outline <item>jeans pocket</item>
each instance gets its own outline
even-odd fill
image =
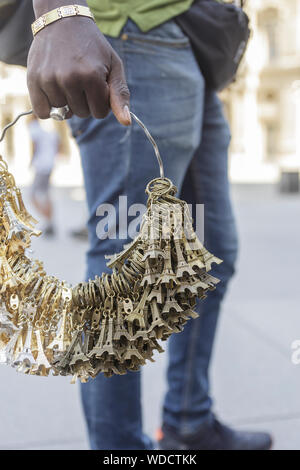
[[[137,31],[124,30],[123,38],[132,42],[138,44],[146,46],[155,46],[171,48],[171,49],[186,48],[190,46],[190,42],[188,38],[174,20],[171,20],[145,33]]]
[[[127,33],[126,38],[131,41],[139,44],[159,46],[163,46],[177,49],[178,48],[184,48],[189,47],[190,43],[187,37],[175,39],[160,37],[149,35],[146,36],[133,33]]]

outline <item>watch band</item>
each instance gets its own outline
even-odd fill
[[[95,20],[94,16],[91,11],[89,7],[80,5],[65,5],[67,6],[62,6],[46,13],[34,21],[31,26],[33,35],[34,36],[40,31],[50,24],[59,20],[66,17],[77,16],[85,16]]]

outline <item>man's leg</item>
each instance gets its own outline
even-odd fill
[[[227,155],[230,136],[228,125],[223,115],[221,104],[214,92],[206,91],[201,144],[197,150],[186,175],[182,190],[181,197],[189,203],[196,204],[204,204],[205,218],[204,244],[206,248],[218,257],[222,259],[223,263],[213,268],[212,273],[221,280],[215,291],[209,293],[206,300],[198,302],[196,310],[200,315],[198,319],[188,322],[182,334],[172,336],[169,341],[168,391],[165,398],[163,413],[163,422],[173,427],[181,434],[187,434],[195,432],[205,423],[209,422],[212,418],[211,406],[212,402],[209,392],[208,370],[214,341],[217,322],[222,300],[226,291],[228,283],[233,273],[237,252],[237,237],[234,218],[231,205],[227,169],[228,162]]]
[[[156,140],[162,155],[166,175],[180,188],[189,164],[200,141],[204,95],[204,80],[198,68],[187,40],[175,22],[168,22],[146,34],[141,33],[133,23],[129,22],[124,29],[127,40],[109,39],[121,57],[125,66],[128,85],[131,92],[131,110],[143,120]],[[107,270],[103,255],[119,251],[126,240],[112,239],[99,240],[96,231],[99,218],[95,215],[100,204],[109,203],[116,207],[117,223],[116,229],[118,233],[119,195],[127,195],[128,207],[134,203],[146,203],[145,188],[147,183],[159,175],[158,167],[153,149],[142,130],[135,122],[130,128],[121,127],[112,114],[102,120],[72,118],[71,126],[80,148],[90,217],[88,222],[90,245],[87,257],[88,265],[87,277],[93,277]],[[151,449],[151,442],[142,432],[142,419],[140,395],[140,373],[129,373],[123,376],[116,376],[108,379],[102,376],[82,386],[82,399],[89,432],[92,449]]]
[[[227,172],[227,154],[230,137],[227,123],[223,116],[222,108],[217,96],[208,90],[206,94],[201,143],[191,163],[182,188],[182,197],[192,204],[201,203],[205,205],[204,229],[205,245],[210,251],[223,260],[222,264],[213,268],[211,273],[221,280],[215,291],[209,293],[207,298],[198,304],[196,309],[200,316],[194,321],[189,321],[183,333],[170,337],[169,346],[168,391],[165,398],[163,413],[163,433],[160,437],[160,445],[161,449],[244,450],[268,450],[272,443],[271,436],[267,433],[257,432],[237,431],[219,422],[212,413],[212,401],[210,395],[208,374],[219,312],[230,279],[234,272],[237,250],[237,237],[234,218],[231,205]]]

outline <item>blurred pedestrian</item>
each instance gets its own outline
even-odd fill
[[[54,235],[53,212],[53,207],[50,195],[50,179],[53,169],[56,155],[58,154],[60,141],[58,135],[55,131],[50,131],[43,129],[39,121],[34,114],[29,119],[28,127],[32,142],[33,147],[31,163],[34,170],[34,179],[31,188],[31,195],[32,201],[39,214],[44,219],[42,228],[44,235],[50,236]]]

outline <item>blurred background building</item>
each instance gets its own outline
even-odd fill
[[[251,0],[247,6],[253,34],[238,80],[222,94],[227,114],[231,124],[232,136],[230,170],[232,182],[277,182],[282,168],[298,170],[300,166],[300,143],[296,130],[300,128],[300,0]],[[25,71],[21,68],[7,66],[0,64],[0,122],[1,128],[20,112],[29,108]],[[14,128],[7,136],[4,152],[8,159],[19,184],[27,184],[30,180],[30,172],[28,166],[30,155],[30,143],[26,127],[21,125]],[[82,181],[77,150],[73,142],[68,139],[69,133],[67,126],[60,124],[56,127],[64,142],[63,152],[71,157],[67,161],[62,158],[56,168],[53,178],[53,183],[60,186],[80,185]],[[44,125],[55,125],[49,122]]]
[[[278,179],[280,170],[284,168],[298,169],[300,165],[300,147],[297,131],[300,127],[300,0],[250,0],[246,6],[250,17],[253,34],[239,79],[224,95],[232,132],[231,159],[231,176],[233,181],[244,182],[273,182]]]
[[[18,114],[31,108],[26,81],[26,70],[22,67],[8,66],[0,62],[0,127],[1,129],[15,118]],[[30,163],[32,155],[32,146],[25,118],[21,123],[13,127],[6,135],[5,140],[1,145],[0,150],[9,164],[10,169],[16,178],[18,185],[25,186],[31,183],[32,177],[32,172],[30,168]],[[54,171],[52,176],[52,183],[57,186],[82,186],[82,177],[79,156],[76,144],[70,137],[70,132],[66,123],[57,123],[50,119],[45,121],[41,121],[41,125],[46,128],[50,129],[54,127],[60,136],[61,146],[61,157],[56,162]]]

